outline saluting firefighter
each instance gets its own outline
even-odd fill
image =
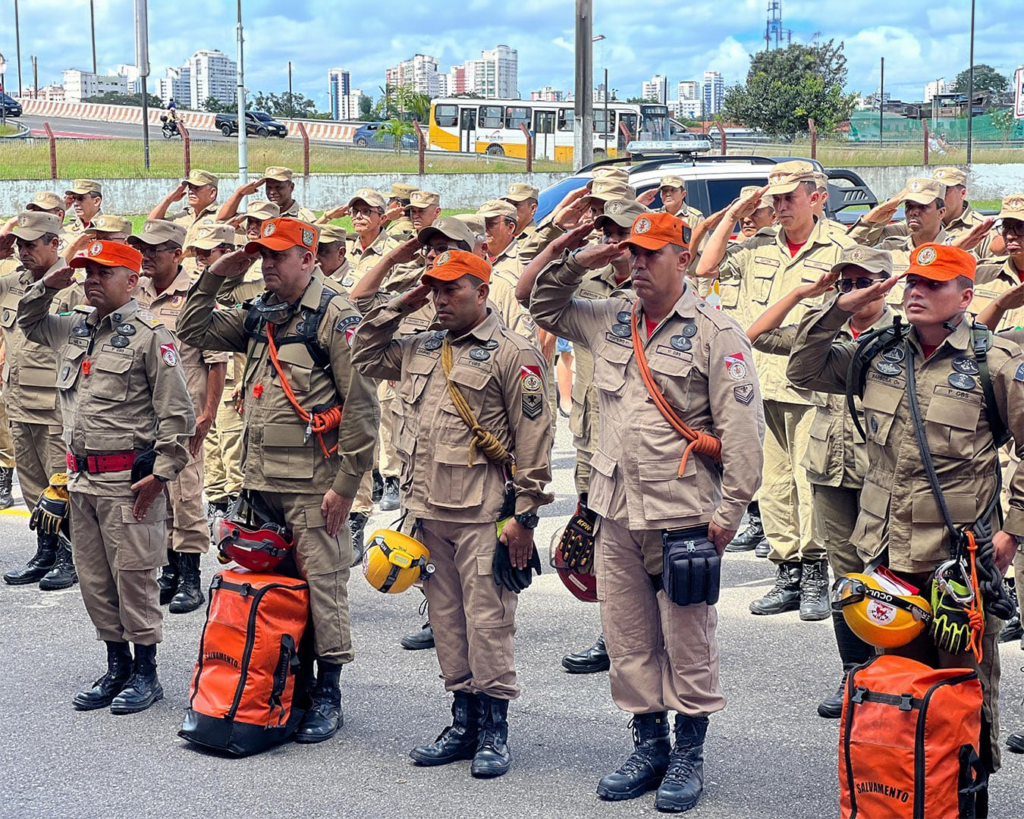
[[[247,366],[242,378],[245,428],[242,469],[244,489],[257,494],[294,536],[296,566],[309,585],[317,674],[313,703],[296,732],[296,742],[320,742],[333,736],[342,724],[340,677],[342,666],[353,661],[347,586],[352,560],[351,545],[345,523],[360,481],[370,465],[379,418],[374,385],[353,370],[348,339],[361,317],[345,297],[326,287],[321,273],[316,269],[317,231],[312,225],[286,216],[264,222],[261,238],[207,266],[189,293],[177,326],[180,339],[200,349],[247,352]],[[241,276],[258,252],[267,291],[251,304],[214,310],[223,278]]]
[[[195,417],[173,335],[130,297],[139,280],[142,258],[140,252],[121,243],[96,241],[70,264],[86,271],[84,290],[90,306],[53,316],[50,306],[60,290],[73,284],[74,269],[67,267],[52,270],[27,290],[20,303],[19,326],[30,341],[57,350],[56,375],[61,404],[71,507],[71,531],[83,600],[97,633],[107,646],[107,672],[90,688],[79,692],[72,702],[79,711],[108,707],[116,715],[144,710],[164,695],[156,673],[156,646],[162,639],[162,618],[156,572],[164,562],[168,508],[165,485],[176,478],[188,461],[188,443],[195,430]]]
[[[726,705],[719,683],[717,630],[717,561],[732,538],[760,480],[765,421],[749,342],[737,323],[700,299],[683,278],[690,260],[685,223],[674,215],[654,213],[636,217],[627,243],[586,245],[593,226],[588,222],[553,243],[558,259],[539,275],[529,308],[541,327],[592,350],[599,407],[598,441],[591,460],[588,506],[598,515],[595,559],[598,597],[609,656],[611,693],[617,707],[633,715],[635,749],[624,765],[598,783],[598,796],[610,800],[631,799],[657,787],[656,808],[678,813],[695,807],[703,791],[703,746],[710,715]],[[632,291],[620,290],[606,299],[590,301],[573,295],[588,271],[603,267],[628,248],[632,256]],[[678,572],[688,572],[695,581],[691,597],[688,583],[675,586]],[[674,747],[669,742],[668,710],[676,711]]]
[[[354,338],[353,362],[366,375],[399,382],[396,406],[396,445],[402,457],[403,506],[416,522],[413,533],[428,550],[436,571],[424,584],[445,689],[453,693],[452,722],[433,743],[415,747],[410,754],[418,764],[432,766],[472,758],[471,773],[477,777],[501,776],[509,769],[508,705],[520,692],[512,654],[517,593],[530,584],[533,570],[541,571],[533,534],[539,508],[553,499],[544,489],[551,478],[550,453],[552,442],[549,405],[545,399],[544,363],[537,348],[504,326],[487,304],[492,267],[486,260],[461,249],[441,253],[418,286],[369,312]],[[431,296],[436,310],[435,331],[395,338],[405,316],[425,306]]]

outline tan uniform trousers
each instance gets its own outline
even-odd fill
[[[833,575],[837,579],[852,572],[862,572],[865,566],[850,541],[859,511],[860,488],[831,487],[812,483],[813,513],[812,525],[814,542],[824,545]]]
[[[764,410],[768,434],[765,435],[763,481],[758,497],[764,529],[772,547],[769,557],[773,563],[796,561],[818,561],[826,558],[826,550],[812,537],[812,500],[810,486],[805,469],[799,466],[809,441],[809,433],[814,407],[764,400]]]
[[[15,468],[15,462],[14,445],[11,430],[11,423],[7,414],[5,402],[0,397],[0,467],[9,468]]]
[[[434,631],[437,657],[447,691],[466,691],[485,694],[498,699],[515,699],[519,694],[514,659],[515,614],[518,598],[516,594],[494,583],[492,568],[496,539],[495,523],[468,524],[420,520],[416,535],[429,551],[437,571],[422,585],[429,607],[430,621]]]
[[[241,492],[242,484],[241,464],[243,423],[241,417],[235,409],[233,403],[222,403],[218,410],[214,426],[210,430],[204,442],[205,482],[205,495],[210,502],[226,502]]]
[[[201,449],[198,457],[191,457],[176,479],[167,485],[171,511],[171,521],[168,529],[167,548],[179,553],[194,554],[206,554],[210,547],[210,537],[202,497],[203,492],[204,462],[203,452]]]
[[[20,486],[26,506],[29,510],[34,509],[40,495],[49,485],[50,476],[56,473],[66,471],[66,447],[61,437],[62,427],[15,421],[11,425],[11,429]]]
[[[352,504],[351,514],[361,513],[368,517],[373,514],[374,504],[372,498],[373,476],[373,470],[371,469],[364,474]],[[378,450],[375,449],[374,461],[376,463]],[[384,425],[384,420],[382,414],[381,429]],[[379,450],[380,443],[378,438],[377,446]]]
[[[613,521],[601,518],[597,529],[595,560],[602,623],[610,660],[610,682],[612,697],[618,708],[631,714],[644,714],[672,710],[695,718],[723,710],[726,702],[719,683],[719,653],[716,634],[718,616],[715,607],[706,605],[677,606],[660,590],[656,592],[644,562],[644,554],[661,548],[661,531],[632,531]]]
[[[321,509],[322,496],[312,494],[280,493],[261,491],[260,494],[275,514],[282,518],[293,533],[295,561],[299,572],[309,585],[311,617],[314,631],[314,649],[318,658],[330,663],[347,664],[354,660],[350,623],[349,600],[347,587],[352,559],[352,550],[349,528],[343,524],[336,537],[331,537],[327,532]]]
[[[158,569],[166,560],[166,522],[168,511],[165,493],[156,497],[144,521],[136,521],[133,512],[134,497],[130,495],[93,495],[71,491],[70,495],[73,554],[83,601],[100,640],[152,645],[162,642],[162,611],[159,604]]]
[[[394,416],[392,410],[392,403],[397,397],[391,382],[384,380],[378,384],[378,396],[381,413],[377,458],[378,469],[383,477],[390,477],[399,478],[401,471],[401,462],[393,442]]]

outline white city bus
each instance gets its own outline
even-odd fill
[[[535,159],[549,159],[560,162],[571,162],[573,158],[574,103],[518,100],[443,98],[432,101],[429,126],[430,149],[482,153],[494,156],[526,157],[526,138],[520,126],[524,123],[533,134]],[[667,140],[671,138],[668,106],[648,103],[635,104],[609,101],[606,112],[604,102],[594,104],[594,156],[616,157],[625,150],[626,142],[619,123],[626,125],[632,140]]]

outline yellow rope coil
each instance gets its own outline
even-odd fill
[[[468,464],[471,468],[474,464],[474,452],[478,448],[492,461],[503,464],[509,463],[511,459],[505,447],[492,433],[481,426],[458,387],[450,378],[453,361],[453,351],[446,334],[443,341],[441,358],[447,384],[448,391],[457,412],[472,433],[474,440],[470,443]]]

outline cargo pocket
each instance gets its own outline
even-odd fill
[[[831,420],[826,412],[816,410],[809,429],[810,440],[803,460],[801,464],[810,474],[823,477],[828,477],[831,454],[831,444],[829,436]]]
[[[860,493],[860,511],[850,541],[862,556],[867,555],[873,556],[878,554],[882,547],[881,540],[888,514],[891,496],[890,491],[866,481]]]
[[[310,387],[313,363],[303,344],[289,344],[279,348],[278,361],[282,366],[282,370],[294,392],[299,393],[309,392]]]
[[[633,348],[605,342],[594,351],[594,372],[593,383],[601,391],[616,395],[622,394],[626,379],[626,369],[629,361],[633,354]]]
[[[773,283],[779,271],[778,268],[765,268],[758,264],[749,280],[750,300],[761,305],[767,305],[770,298]]]
[[[68,345],[61,349],[59,356],[55,383],[58,390],[67,390],[73,388],[77,382],[81,368],[81,363],[85,354],[85,349],[74,346]]]
[[[863,400],[863,423],[867,440],[873,441],[881,446],[886,445],[903,393],[896,389],[885,387],[874,388],[869,385]]]
[[[333,574],[342,570],[352,562],[351,548],[347,525],[343,524],[337,536],[331,537],[327,532],[325,519],[322,513],[318,496],[307,495],[308,502],[296,512],[301,517],[299,525],[304,525],[303,533],[296,533],[296,550],[299,568],[304,576],[311,577]],[[311,584],[311,594],[315,593],[315,584]],[[293,529],[298,527],[290,521]]]
[[[121,532],[117,544],[116,567],[118,571],[146,571],[161,567],[166,561],[166,526],[156,525],[166,520],[166,501],[159,496],[154,500],[143,521],[136,521],[133,512],[133,501],[125,500],[120,507],[121,517]]]
[[[486,475],[489,465],[487,458],[478,450],[474,456],[474,467],[469,466],[469,445],[453,445],[440,443],[435,446],[432,474],[429,490],[429,503],[436,507],[450,509],[468,509],[477,507],[482,503]]]
[[[722,308],[728,310],[734,310],[738,307],[739,299],[739,285],[734,283],[723,283],[719,280],[719,301]]]
[[[590,460],[591,472],[589,485],[588,506],[600,515],[608,515],[614,489],[614,478],[617,462],[599,449],[595,449]]]
[[[912,558],[920,561],[927,560],[939,543],[946,537],[947,531],[943,515],[933,494],[929,491],[928,493],[912,499],[912,513],[911,544]],[[952,522],[958,528],[976,522],[979,513],[977,497],[973,494],[944,492],[944,498]]]
[[[262,467],[264,476],[271,478],[284,478],[311,479],[313,474],[315,450],[305,439],[305,427],[298,421],[291,424],[278,424],[272,423],[264,425],[262,446],[263,458]]]
[[[101,355],[93,361],[89,377],[89,392],[91,396],[100,399],[115,402],[122,402],[127,398],[130,377],[129,372],[132,365],[132,358],[127,356]]]
[[[925,416],[927,440],[931,453],[936,456],[958,459],[970,459],[974,457],[979,438],[977,430],[981,407],[979,403],[933,396]]]
[[[21,404],[23,409],[49,411],[56,408],[56,369],[48,367],[44,369],[23,367],[19,370],[18,378],[21,389]]]
[[[513,625],[516,606],[517,594],[494,583],[493,571],[494,549],[487,554],[478,555],[476,559],[478,581],[483,584],[489,584],[495,588],[494,602],[466,608],[467,622],[476,628],[499,628]]]
[[[694,362],[690,360],[679,359],[666,355],[648,353],[649,368],[655,376],[655,380],[662,393],[680,416],[685,417],[688,406],[691,378],[694,373]],[[653,399],[648,392],[644,399],[649,403],[653,403]]]
[[[642,461],[638,463],[640,485],[645,520],[649,525],[664,521],[701,516],[703,509],[697,479],[697,457],[691,453],[683,475],[679,475],[679,461],[675,459],[670,460]]]

